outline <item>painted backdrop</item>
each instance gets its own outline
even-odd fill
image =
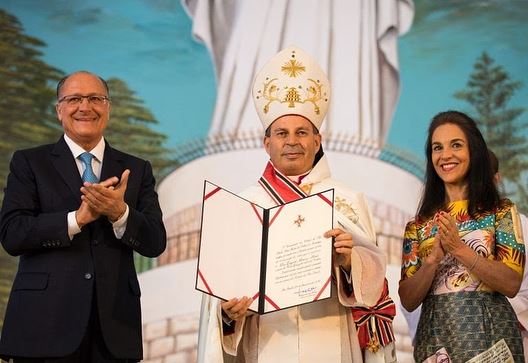
[[[107,136],[114,145],[152,160],[160,184],[166,187],[176,173],[180,179],[206,154],[218,86],[212,56],[204,45],[192,37],[193,22],[178,0],[74,1],[2,0],[0,4],[0,188],[4,188],[9,159],[15,149],[56,140],[60,134],[53,112],[55,82],[63,75],[79,69],[89,70],[109,79],[113,100],[113,113]],[[458,109],[469,113],[479,120],[489,143],[501,160],[501,170],[506,179],[502,189],[528,213],[528,149],[525,105],[528,99],[528,44],[525,39],[528,29],[528,2],[511,0],[445,1],[415,0],[412,27],[398,40],[399,68],[401,91],[385,142],[371,160],[380,160],[404,171],[413,185],[421,176],[424,143],[427,124],[436,112],[448,109]],[[195,227],[174,233],[171,249],[157,261],[136,260],[138,269],[147,271],[142,277],[143,301],[150,315],[145,317],[145,357],[178,361],[193,361],[196,336],[197,295],[187,298],[174,317],[167,318],[157,303],[160,285],[189,286],[187,274],[195,266],[196,232]],[[2,249],[0,253],[0,312],[2,316],[16,266],[16,259],[8,257]],[[392,264],[397,271],[398,228],[387,234],[380,226],[380,233],[390,235],[386,248],[393,257]],[[196,219],[194,208],[179,211],[178,220],[166,221],[180,227],[188,221]],[[409,358],[410,341],[401,338],[402,362]],[[154,270],[165,271],[170,281],[156,281]],[[261,153],[256,143],[249,152]]]

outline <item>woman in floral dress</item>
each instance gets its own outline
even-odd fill
[[[426,146],[427,164],[425,186],[416,217],[407,224],[404,237],[402,259],[402,273],[399,290],[402,305],[411,312],[422,303],[422,310],[415,340],[414,359],[420,363],[429,357],[447,354],[452,362],[465,362],[494,346],[507,346],[516,362],[524,362],[522,341],[515,313],[506,298],[515,296],[521,284],[525,260],[525,255],[518,215],[514,204],[507,199],[500,199],[494,180],[486,144],[474,121],[462,112],[448,111],[436,115],[430,124]]]

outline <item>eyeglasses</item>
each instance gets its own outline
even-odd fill
[[[86,96],[76,95],[72,95],[70,96],[65,96],[58,100],[59,103],[64,102],[71,106],[77,105],[81,104],[84,99],[86,98],[90,104],[95,105],[101,105],[105,104],[109,102],[109,98],[105,96],[99,95],[90,95]]]

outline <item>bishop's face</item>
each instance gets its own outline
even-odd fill
[[[308,171],[312,168],[315,156],[321,145],[321,135],[315,132],[313,124],[305,118],[299,115],[286,115],[279,118],[272,123],[270,127],[270,136],[265,136],[264,141],[264,147],[276,169],[285,175],[290,176],[300,175]]]

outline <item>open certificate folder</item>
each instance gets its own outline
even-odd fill
[[[204,187],[201,233],[196,283],[196,289],[225,300],[247,296],[254,300],[249,309],[260,314],[268,313],[282,309],[331,297],[332,255],[332,239],[323,237],[324,232],[332,229],[334,190],[329,190],[273,208],[263,208],[205,180]]]

